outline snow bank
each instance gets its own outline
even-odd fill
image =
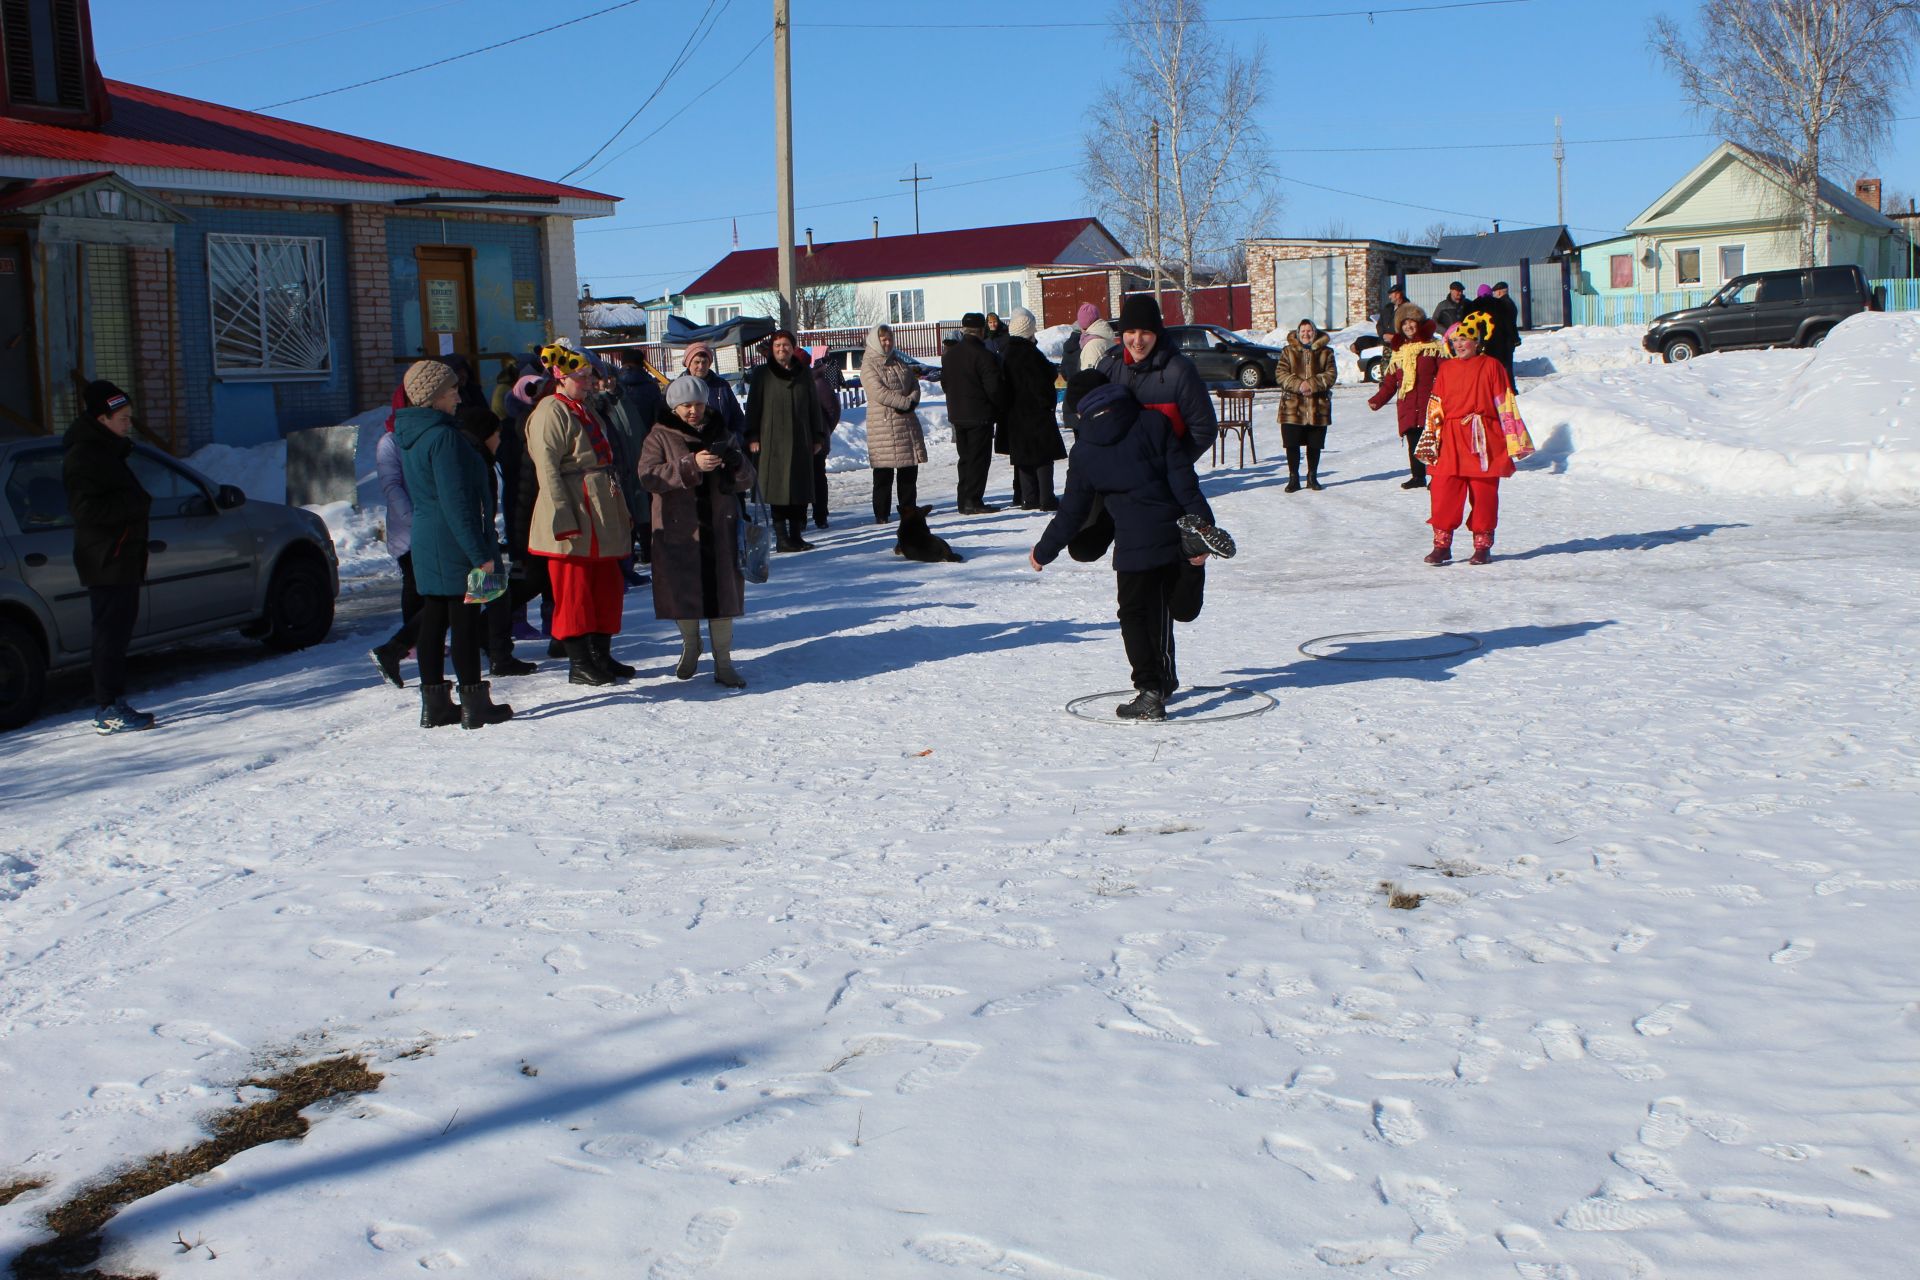
[[[1058,362],[1063,353],[1065,343],[1075,330],[1071,323],[1054,326],[1038,331],[1035,336],[1035,342],[1041,352],[1050,360]]]
[[[867,407],[843,408],[842,419],[835,431],[830,445],[827,467],[829,473],[863,470],[869,466],[866,429]],[[922,398],[917,411],[928,447],[951,444],[952,426],[947,416],[945,397],[937,384],[922,382]]]
[[[284,503],[286,496],[286,446],[284,440],[245,448],[212,443],[186,458],[188,464],[217,483],[236,485],[251,499],[280,503]]]
[[[1573,326],[1557,330],[1523,333],[1521,346],[1516,354],[1515,372],[1518,377],[1541,377],[1639,366],[1658,361],[1659,357],[1645,351],[1641,344],[1646,328],[1642,325],[1619,326]]]
[[[1913,408],[1920,385],[1920,315],[1867,314],[1848,318],[1815,350],[1780,349],[1707,355],[1681,365],[1638,365],[1565,376],[1522,391],[1522,410],[1541,452],[1529,465],[1588,471],[1655,488],[1903,503],[1920,500],[1920,414]]]

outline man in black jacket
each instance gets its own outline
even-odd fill
[[[958,454],[957,510],[962,514],[983,514],[996,512],[1001,508],[985,503],[985,490],[992,456],[994,425],[1006,405],[1006,390],[1000,362],[984,344],[987,320],[979,313],[965,314],[959,339],[946,344],[942,357],[942,381]]]
[[[126,657],[137,618],[147,565],[150,497],[130,467],[132,410],[128,397],[113,384],[102,379],[85,387],[83,411],[66,432],[63,478],[74,529],[74,566],[90,597],[92,668],[97,733],[108,734],[152,728],[154,716],[131,708],[125,700]]]
[[[1434,308],[1432,318],[1437,332],[1442,335],[1464,317],[1468,306],[1463,282],[1455,281],[1450,283],[1447,297]]]
[[[1517,305],[1509,295],[1509,284],[1501,280],[1495,284],[1492,294],[1486,301],[1486,309],[1493,318],[1495,326],[1493,336],[1486,344],[1486,351],[1502,364],[1512,383],[1515,351],[1522,341],[1519,330]]]
[[[1386,303],[1376,318],[1376,333],[1383,343],[1397,331],[1393,319],[1398,308],[1407,301],[1405,291],[1397,284],[1393,284],[1388,290]]]

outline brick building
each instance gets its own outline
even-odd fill
[[[1436,251],[1431,247],[1402,245],[1378,240],[1344,240],[1309,238],[1265,238],[1246,241],[1248,281],[1250,285],[1253,327],[1266,330],[1295,324],[1308,315],[1322,328],[1332,332],[1360,322],[1378,311],[1389,283],[1403,275],[1428,269]]]
[[[406,364],[423,354],[464,353],[479,366],[560,333],[579,334],[572,224],[614,211],[613,197],[101,78],[94,60],[87,0],[49,0],[59,21],[37,25],[8,5],[0,18],[0,366],[0,430],[53,432],[70,422],[85,381],[108,377],[134,394],[139,428],[154,442],[183,455],[209,443],[261,444],[300,428],[334,423],[386,401]]]

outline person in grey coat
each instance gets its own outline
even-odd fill
[[[890,522],[893,493],[897,481],[899,509],[904,514],[917,505],[917,472],[927,455],[923,429],[915,411],[922,395],[918,375],[895,353],[892,328],[884,323],[874,325],[867,337],[861,365],[861,383],[867,397],[867,443],[869,464],[873,472],[873,511],[876,525]]]

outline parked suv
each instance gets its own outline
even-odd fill
[[[1771,271],[1742,275],[1726,283],[1705,305],[1662,314],[1652,321],[1642,342],[1647,351],[1659,352],[1668,363],[1682,362],[1702,353],[1733,348],[1817,345],[1832,327],[1852,314],[1879,309],[1880,303],[1857,265]]]
[[[130,651],[136,653],[210,632],[238,628],[278,649],[294,650],[318,643],[330,632],[339,585],[337,558],[330,533],[320,517],[301,508],[249,500],[235,486],[215,484],[181,462],[137,443],[128,463],[151,496],[148,575]],[[88,593],[73,564],[73,535],[62,472],[64,448],[58,437],[0,437],[0,730],[20,726],[37,712],[47,673],[85,666],[90,660],[91,620]]]
[[[1236,383],[1249,389],[1277,384],[1276,365],[1281,352],[1278,348],[1255,343],[1230,330],[1210,325],[1167,326],[1163,339],[1193,362],[1204,383]]]

